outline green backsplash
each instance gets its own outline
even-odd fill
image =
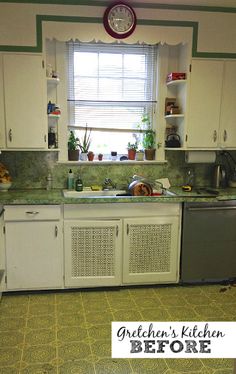
[[[200,186],[211,185],[212,173],[213,165],[200,164],[190,165],[186,164],[184,160],[184,152],[174,151],[166,152],[166,157],[167,163],[163,164],[135,164],[131,165],[123,164],[115,164],[109,165],[102,163],[98,165],[92,163],[88,165],[81,162],[79,166],[66,164],[57,164],[57,152],[14,152],[3,152],[0,156],[0,160],[8,169],[12,177],[13,183],[12,188],[17,189],[42,188],[46,188],[46,178],[49,172],[53,175],[53,188],[66,188],[67,174],[71,167],[76,177],[80,174],[85,185],[98,184],[102,184],[104,178],[110,178],[120,187],[126,185],[132,175],[136,174],[140,174],[153,179],[167,177],[169,178],[171,185],[176,186],[183,185],[185,178],[186,168],[193,167],[195,174],[195,185]]]

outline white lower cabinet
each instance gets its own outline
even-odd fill
[[[124,241],[123,264],[123,283],[128,284],[160,283],[177,282],[179,270],[179,217],[162,217],[153,217],[124,219]]]
[[[4,215],[5,221],[6,264],[7,282],[7,290],[42,289],[59,288],[63,288],[63,247],[62,226],[60,218],[60,206],[48,206],[6,206]]]
[[[65,251],[65,287],[86,287],[113,286],[121,284],[121,274],[120,270],[121,266],[122,234],[122,221],[118,219],[113,221],[109,220],[74,220],[65,222],[64,229]]]
[[[65,258],[65,287],[90,287],[141,284],[168,283],[176,283],[179,279],[180,228],[181,214],[181,208],[179,204],[117,204],[89,205],[83,204],[79,208],[72,206],[64,206],[64,236]]]

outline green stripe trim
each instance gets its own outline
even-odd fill
[[[187,11],[210,12],[236,13],[236,7],[205,6],[197,5],[172,4],[154,3],[137,3],[134,1],[130,1],[129,4],[136,8],[157,9],[178,10]],[[101,7],[107,6],[112,2],[108,0],[107,1],[85,0],[13,0],[15,1],[9,0],[0,0],[0,3],[11,3],[22,4],[20,3],[29,4],[36,4],[59,5],[74,5],[97,6],[103,6]]]
[[[94,17],[65,16],[47,15],[36,15],[36,46],[18,46],[0,45],[0,51],[13,52],[28,52],[41,53],[43,44],[42,25],[43,22],[62,22],[83,23],[102,24],[102,18]],[[236,59],[236,53],[206,52],[197,52],[198,36],[198,22],[184,21],[157,20],[138,20],[137,23],[138,25],[147,26],[153,26],[176,27],[183,27],[192,28],[193,33],[192,40],[192,57],[211,58],[221,58]]]

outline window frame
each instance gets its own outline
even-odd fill
[[[131,49],[133,45],[121,44],[118,45],[114,43],[113,44],[103,43],[87,43],[67,42],[68,47],[67,52],[68,63],[70,63],[70,59],[74,60],[74,52],[78,51],[85,52],[92,52],[94,49],[94,52],[99,53],[98,49],[105,46],[105,52],[120,53],[125,54],[124,47],[127,48],[127,53],[134,54],[140,54],[140,51],[136,50],[136,49],[132,51]],[[151,64],[147,64],[148,68],[148,72],[146,76],[151,73],[153,77],[152,84],[152,91],[151,95],[156,99],[147,101],[133,101],[133,103],[137,102],[148,103],[150,106],[150,115],[152,126],[152,128],[155,132],[157,129],[157,107],[158,103],[157,99],[158,95],[158,45],[152,46],[150,48],[156,48],[154,55],[155,60],[153,65]],[[143,133],[143,130],[139,128],[134,129],[126,128],[116,128],[96,127],[88,126],[88,128],[95,132],[97,131],[106,132],[114,132],[121,133],[138,134]],[[75,114],[75,108],[76,104],[75,103],[71,105],[67,105],[68,109],[68,116],[73,119],[73,124],[68,123],[68,130],[84,130],[86,125],[76,125]],[[67,72],[68,85],[69,89],[74,90],[74,79],[70,79],[69,75],[73,72],[73,78],[74,76],[74,63],[73,66],[73,70],[71,69],[69,74]],[[130,104],[132,102],[127,100],[128,101],[122,101],[123,105],[124,103]],[[104,102],[104,104],[108,102],[108,100],[100,100],[100,102]],[[131,47],[129,53],[128,51],[128,47]],[[115,101],[111,101],[111,103],[118,103]],[[135,47],[139,46],[138,44],[134,44]],[[95,77],[99,80],[99,75]],[[144,47],[140,44],[140,48]],[[116,49],[114,51],[114,44]],[[123,153],[118,155],[125,155]],[[108,157],[108,154],[104,155]],[[124,78],[124,74],[122,78]]]

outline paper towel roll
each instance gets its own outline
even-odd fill
[[[185,162],[188,163],[214,163],[216,159],[216,152],[212,151],[189,151],[185,152]]]

